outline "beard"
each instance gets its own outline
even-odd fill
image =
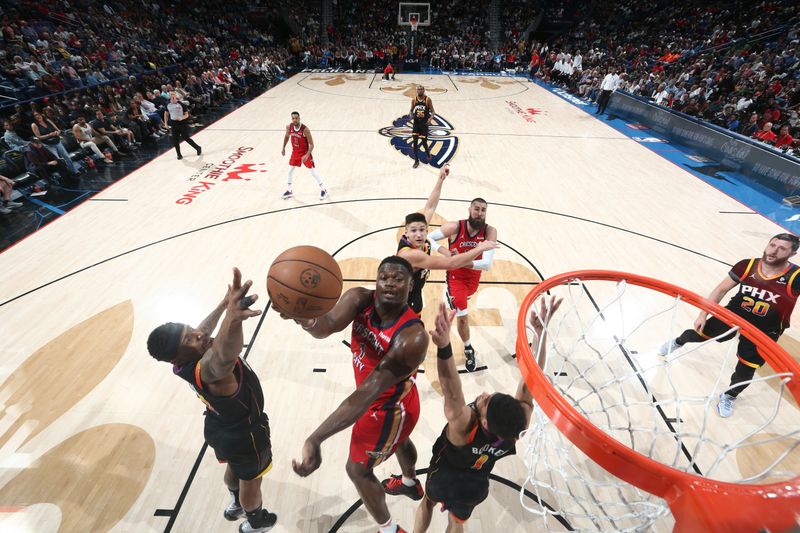
[[[473,229],[477,231],[483,229],[486,223],[484,219],[475,219],[471,217],[468,218],[468,223]]]
[[[767,253],[765,251],[762,256],[762,262],[766,264],[771,266],[773,265],[777,265],[781,264],[785,262],[785,259],[783,259],[779,256],[776,255],[775,258],[770,260]]]

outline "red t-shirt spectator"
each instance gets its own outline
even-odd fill
[[[765,142],[774,142],[778,137],[770,130],[764,130],[762,129],[755,133],[754,137]]]
[[[779,136],[775,142],[775,148],[781,148],[785,146],[790,146],[793,144],[794,140],[791,134],[787,133],[786,134]]]

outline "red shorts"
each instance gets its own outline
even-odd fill
[[[448,272],[446,276],[446,299],[451,309],[464,312],[467,308],[467,301],[469,297],[476,293],[480,281],[480,277],[468,278],[458,277],[452,273]]]
[[[299,153],[293,151],[290,157],[289,166],[300,167],[302,158],[306,153]],[[313,155],[309,155],[308,159],[305,161],[304,165],[308,168],[314,168]]]
[[[388,64],[385,68],[383,72],[386,74],[392,73],[394,72],[393,68],[391,64]]]
[[[417,388],[414,384],[403,400],[390,409],[381,409],[374,404],[356,421],[351,433],[349,460],[355,463],[359,463],[368,468],[373,468],[394,454],[399,444],[408,439],[419,418],[420,412],[420,404]]]

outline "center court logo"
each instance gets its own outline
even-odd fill
[[[425,155],[429,157],[427,163],[436,168],[440,168],[450,161],[456,153],[458,146],[458,138],[453,133],[454,127],[445,119],[437,114],[433,116],[429,129],[428,142],[430,153],[424,155],[420,142],[421,161],[425,162]],[[390,138],[390,144],[403,155],[413,159],[412,120],[407,116],[403,116],[394,120],[392,126],[382,128],[379,133],[384,136]]]

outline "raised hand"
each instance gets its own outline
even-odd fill
[[[434,324],[434,329],[429,332],[434,343],[437,347],[442,348],[446,347],[450,342],[450,333],[453,319],[455,315],[455,310],[448,309],[444,302],[441,302],[438,307],[437,313]]]
[[[242,278],[240,270],[234,267],[232,284],[228,286],[228,290],[225,298],[226,304],[226,316],[238,321],[243,321],[249,318],[260,315],[263,311],[255,309],[243,308],[240,305],[241,300],[244,299],[248,291],[252,285],[252,281],[248,280],[242,283],[241,278]],[[258,294],[253,294],[249,296],[251,305],[258,299]]]
[[[541,336],[543,329],[563,302],[563,298],[558,298],[554,296],[550,296],[549,298],[545,297],[541,298],[539,304],[539,313],[536,312],[535,306],[531,308],[529,319],[530,324],[538,336]]]

